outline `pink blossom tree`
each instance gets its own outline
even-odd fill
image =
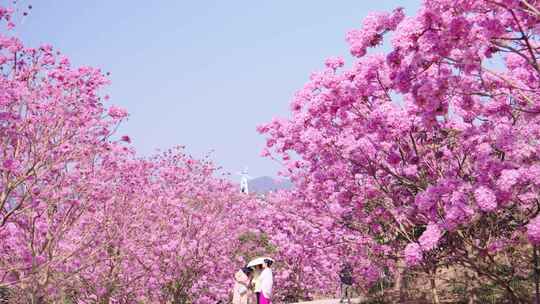
[[[68,299],[82,303],[126,303],[136,301],[156,302],[169,301],[180,303],[196,301],[204,304],[227,298],[234,271],[239,267],[234,255],[235,246],[247,220],[244,215],[250,199],[239,195],[231,183],[218,176],[217,168],[207,160],[195,160],[184,153],[178,148],[152,158],[140,159],[129,145],[130,138],[122,135],[118,141],[113,137],[119,123],[127,117],[127,112],[119,107],[103,105],[109,97],[100,95],[99,90],[109,82],[98,69],[87,67],[73,68],[67,59],[47,45],[35,49],[26,47],[16,38],[7,34],[0,34],[0,84],[2,88],[0,96],[0,244],[0,287],[7,287],[19,300],[33,303],[62,301]],[[11,21],[10,11],[0,7],[0,19]]]
[[[338,274],[344,262],[348,262],[355,266],[355,276],[357,286],[366,288],[372,286],[380,277],[388,266],[382,257],[390,248],[386,246],[377,244],[372,238],[349,227],[347,218],[343,217],[339,211],[332,208],[323,212],[318,208],[303,200],[301,196],[293,191],[280,191],[269,193],[259,200],[257,211],[254,215],[252,223],[254,230],[267,236],[273,249],[271,253],[277,262],[275,268],[276,293],[275,299],[280,301],[291,302],[313,298],[324,295],[334,296],[339,289],[339,279]]]
[[[89,234],[79,235],[78,240],[65,247],[64,240],[69,239],[70,231],[80,221],[84,214],[95,212],[96,184],[103,169],[103,160],[115,149],[122,149],[121,144],[113,141],[111,136],[119,122],[127,116],[124,110],[112,107],[108,111],[103,103],[105,99],[97,93],[108,81],[101,71],[90,67],[72,68],[68,59],[56,53],[51,46],[45,45],[38,48],[26,48],[18,39],[7,34],[0,34],[0,84],[2,93],[0,97],[0,144],[2,152],[0,158],[0,237],[3,244],[0,249],[0,281],[26,290],[30,301],[34,303],[53,286],[58,286],[67,276],[60,278],[55,269],[68,262],[79,251],[88,249],[95,242]],[[11,20],[9,10],[1,8],[0,15],[3,19]]]
[[[460,1],[426,0],[416,16],[406,17],[400,8],[390,13],[371,13],[364,21],[362,29],[350,31],[346,37],[355,60],[350,68],[343,68],[345,62],[339,58],[328,59],[324,70],[312,74],[310,81],[295,96],[291,103],[291,118],[274,120],[258,129],[268,137],[266,155],[272,154],[284,161],[284,175],[290,176],[304,195],[322,206],[335,203],[355,210],[355,220],[362,230],[401,253],[393,258],[435,275],[437,267],[456,263],[470,269],[478,276],[502,287],[514,302],[525,302],[527,296],[513,289],[511,282],[517,276],[496,272],[495,254],[522,243],[526,234],[535,245],[539,209],[537,172],[538,166],[539,104],[539,11],[537,1]],[[373,48],[381,45],[386,35],[391,35],[391,50],[385,53],[369,52]],[[432,286],[434,302],[438,302],[436,286]]]
[[[237,264],[234,255],[239,235],[244,232],[246,219],[242,217],[246,201],[229,182],[214,176],[216,170],[212,163],[194,159],[183,153],[180,147],[147,160],[135,159],[117,163],[115,169],[108,172],[121,172],[108,184],[113,184],[112,193],[96,223],[101,239],[107,243],[100,254],[94,256],[97,267],[80,273],[78,277],[81,284],[72,288],[79,291],[77,301],[89,302],[96,301],[106,303],[113,301],[128,302],[132,301],[184,303],[195,302],[208,303],[227,298],[232,282],[232,274],[243,265]],[[98,262],[106,256],[105,263]]]

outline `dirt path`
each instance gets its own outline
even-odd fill
[[[298,304],[339,304],[339,299],[320,299],[318,300],[301,302],[295,303]],[[353,298],[351,299],[351,303],[357,304],[358,303],[362,303],[360,302],[366,299],[359,297],[357,298]]]

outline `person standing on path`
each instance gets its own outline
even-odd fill
[[[235,273],[235,282],[233,290],[233,297],[232,304],[248,304],[248,301],[250,292],[248,288],[251,280],[252,268],[244,267]]]
[[[259,264],[259,265],[254,266],[252,282],[252,286],[254,294],[255,294],[256,304],[260,304],[260,303],[261,283],[260,278],[263,268],[263,266]]]
[[[265,259],[263,266],[263,271],[261,272],[259,280],[260,280],[261,292],[259,296],[259,304],[269,304],[271,303],[273,283],[273,274],[271,268],[273,261],[270,259]]]
[[[340,299],[340,303],[344,303],[345,298],[347,298],[347,300],[348,304],[352,303],[351,302],[351,294],[353,282],[352,273],[352,268],[350,264],[351,263],[346,262],[344,263],[343,263],[340,271],[339,274],[341,285],[340,291],[341,293]]]

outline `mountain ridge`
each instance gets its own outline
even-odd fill
[[[266,193],[272,191],[283,189],[291,189],[294,185],[287,179],[283,179],[273,178],[269,176],[261,176],[248,180],[248,187],[250,192],[259,193]]]

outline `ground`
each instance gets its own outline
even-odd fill
[[[319,299],[319,300],[300,302],[296,303],[298,304],[337,304],[339,303],[339,299]],[[360,302],[364,299],[359,297],[357,298],[353,298],[351,299],[351,303],[362,303]]]

